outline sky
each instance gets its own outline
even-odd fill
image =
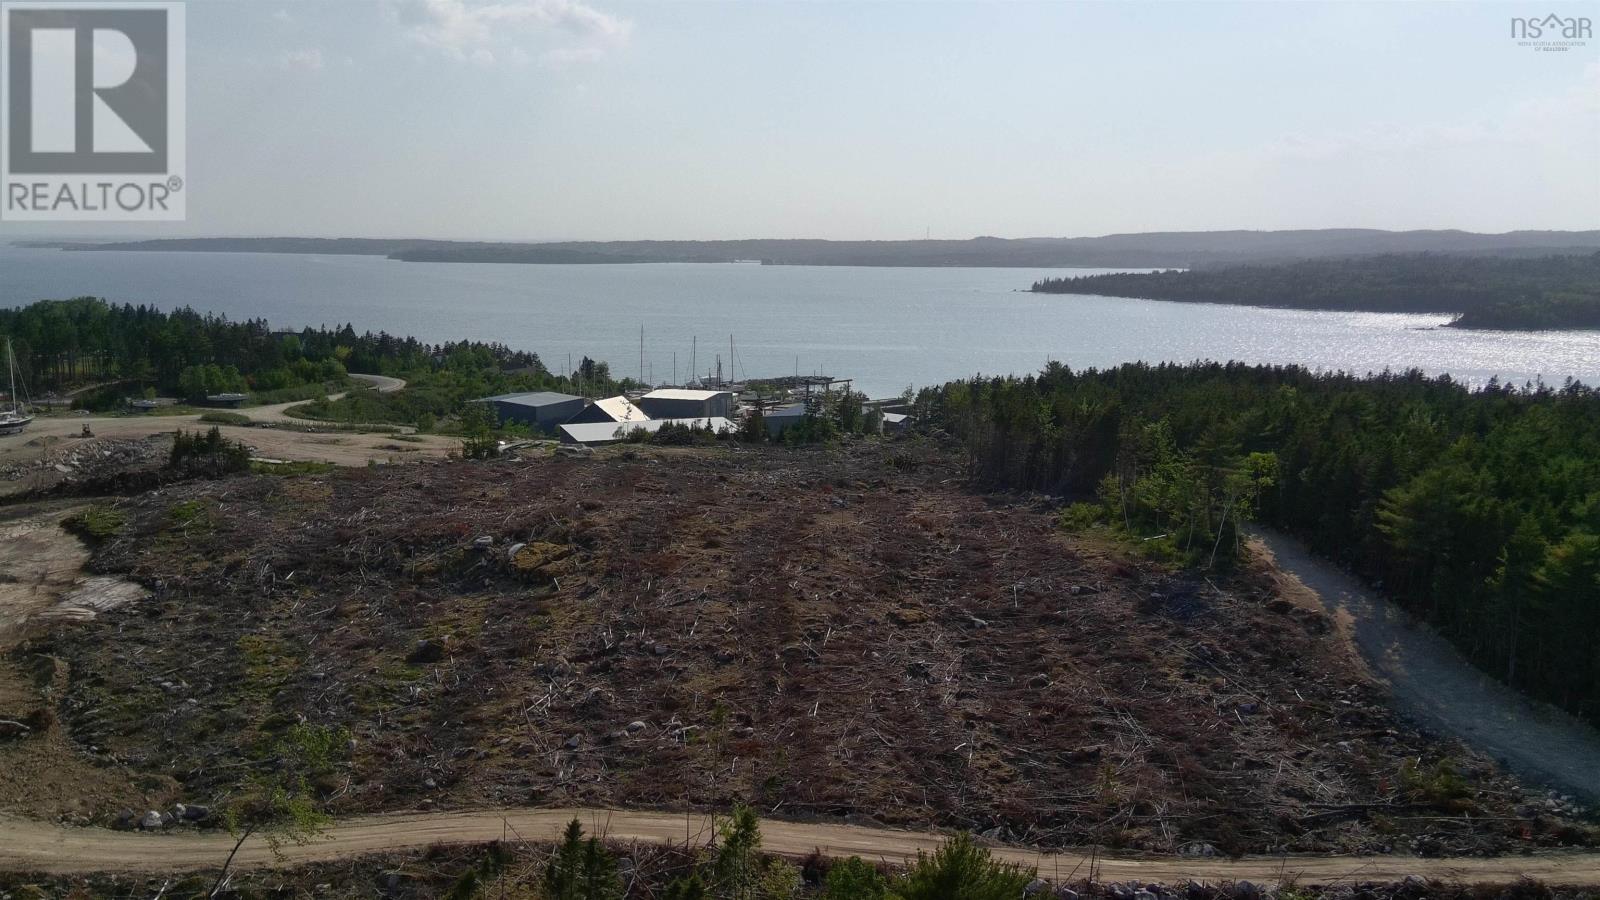
[[[1600,39],[1566,52],[1537,52],[1510,37],[1512,16],[1600,16],[1597,3],[1263,2],[626,2],[622,0],[191,0],[188,4],[188,221],[45,228],[0,223],[0,237],[85,233],[100,236],[282,235],[446,238],[496,240],[785,238],[888,239],[1096,235],[1132,231],[1342,227],[1506,229],[1600,229]]]

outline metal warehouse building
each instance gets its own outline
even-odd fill
[[[557,426],[569,420],[584,410],[586,402],[584,398],[555,392],[530,392],[494,396],[472,402],[488,403],[493,408],[500,423],[517,422],[549,432],[554,432]]]
[[[738,425],[725,418],[711,417],[704,418],[672,420],[656,419],[627,422],[606,422],[566,424],[559,427],[560,440],[565,444],[601,445],[625,440],[630,433],[640,431],[652,434],[669,424],[701,429],[708,429],[717,434],[736,431]]]
[[[689,390],[682,389],[661,389],[650,392],[638,400],[636,405],[653,419],[728,418],[732,412],[734,395],[729,391]]]
[[[603,423],[608,422],[618,423],[648,421],[651,417],[621,395],[596,401],[570,419],[565,424]]]

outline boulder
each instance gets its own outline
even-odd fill
[[[436,663],[442,660],[445,654],[445,647],[442,641],[431,639],[424,639],[419,641],[407,657],[407,661],[411,663]]]
[[[629,723],[626,727],[626,732],[631,735],[639,733],[647,727],[645,722],[640,720],[636,720]]]
[[[145,830],[155,830],[160,829],[163,825],[163,814],[157,811],[152,810],[145,813],[140,819],[138,824],[140,829]]]

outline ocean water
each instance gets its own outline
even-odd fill
[[[1418,368],[1478,385],[1496,376],[1503,382],[1579,380],[1600,385],[1600,332],[1481,332],[1442,328],[1445,316],[1301,311],[1026,293],[1037,278],[1098,269],[792,267],[739,264],[559,265],[405,263],[374,257],[224,253],[76,252],[0,246],[0,306],[84,295],[169,308],[186,305],[236,318],[265,317],[276,327],[352,323],[357,330],[383,330],[435,342],[453,339],[491,340],[536,352],[555,371],[586,355],[608,362],[616,375],[640,375],[640,330],[644,332],[643,375],[658,384],[712,371],[718,358],[735,378],[822,373],[854,379],[857,388],[877,397],[966,376],[1034,372],[1052,359],[1080,368],[1132,361],[1241,360],[1358,373]]]

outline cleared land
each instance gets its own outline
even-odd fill
[[[597,457],[363,469],[316,477],[249,477],[182,485],[118,504],[124,523],[95,551],[90,570],[145,584],[154,595],[36,637],[12,659],[36,672],[48,659],[60,729],[97,764],[128,773],[152,803],[223,801],[293,723],[349,727],[354,741],[338,772],[319,785],[328,806],[342,816],[434,808],[616,806],[719,810],[742,798],[781,818],[911,828],[968,828],[1013,843],[1171,851],[1208,844],[1223,852],[1463,854],[1590,843],[1593,835],[1465,749],[1406,727],[1316,605],[1284,596],[1264,570],[1213,583],[1131,560],[1122,550],[1061,534],[1045,504],[968,494],[937,452],[873,447],[836,451],[615,449]],[[119,811],[109,793],[85,816],[105,824]]]
[[[197,415],[167,415],[97,416],[65,413],[39,417],[22,435],[0,437],[0,497],[47,488],[84,471],[92,470],[107,460],[121,468],[140,458],[158,459],[168,449],[167,440],[176,429],[208,428]],[[460,446],[460,440],[433,435],[407,435],[404,441],[389,433],[317,432],[278,428],[221,425],[220,429],[229,438],[247,444],[258,457],[284,460],[323,462],[348,466],[443,457]],[[285,409],[302,404],[298,401],[243,409],[237,412],[257,422],[280,425],[330,426],[326,423],[286,416]],[[405,387],[403,380],[374,375],[352,375],[386,393]],[[82,437],[86,425],[94,436]]]

